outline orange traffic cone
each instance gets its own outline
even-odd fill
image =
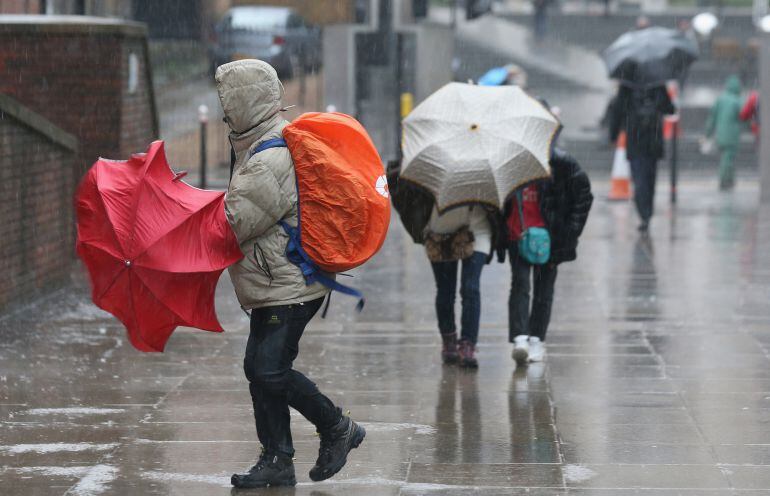
[[[608,197],[609,200],[627,200],[631,198],[630,177],[630,166],[626,154],[626,132],[621,132],[618,137],[616,147],[611,175],[611,180],[610,191]]]

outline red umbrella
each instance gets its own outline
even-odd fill
[[[182,182],[167,164],[162,140],[151,143],[146,153],[133,155],[128,161],[98,160],[87,173],[76,193],[77,235],[77,252],[89,270],[92,286],[92,299],[96,305],[116,316],[127,328],[131,343],[140,351],[162,351],[173,330],[180,325],[218,332],[223,330],[217,319],[214,304],[215,287],[222,271],[242,257],[237,241],[225,217],[223,192],[200,190]]]

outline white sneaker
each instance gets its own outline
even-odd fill
[[[513,350],[512,355],[513,360],[519,365],[524,365],[528,362],[530,347],[528,342],[529,336],[525,335],[520,335],[515,337],[514,342],[514,346]]]
[[[544,360],[546,352],[545,348],[545,344],[537,337],[529,337],[529,362],[540,362]]]

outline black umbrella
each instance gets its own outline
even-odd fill
[[[625,33],[601,53],[611,78],[636,86],[651,86],[661,84],[673,79],[680,79],[692,62],[696,60],[699,54],[698,44],[695,40],[676,30],[659,27],[652,27]]]

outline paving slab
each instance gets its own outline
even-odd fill
[[[441,365],[433,304],[434,286],[424,252],[409,241],[395,217],[384,250],[355,274],[354,282],[369,296],[364,313],[356,314],[350,299],[335,297],[328,318],[312,321],[303,339],[297,366],[368,429],[368,437],[340,474],[331,481],[313,484],[307,474],[319,448],[313,427],[299,415],[292,414],[299,485],[292,490],[258,491],[253,494],[330,495],[652,495],[770,495],[770,258],[770,211],[757,208],[758,188],[742,179],[735,194],[718,194],[715,180],[684,177],[679,205],[671,208],[660,194],[650,237],[639,237],[631,203],[606,203],[607,181],[594,176],[597,200],[579,247],[579,261],[560,267],[547,362],[517,369],[511,360],[507,334],[508,265],[492,264],[483,269],[479,371],[471,372]],[[248,391],[241,367],[249,323],[234,301],[229,279],[222,277],[216,307],[227,330],[223,335],[179,328],[163,354],[142,354],[132,349],[120,324],[90,304],[82,274],[76,274],[72,288],[0,318],[0,495],[132,494],[230,495],[229,475],[252,464],[258,451]]]

